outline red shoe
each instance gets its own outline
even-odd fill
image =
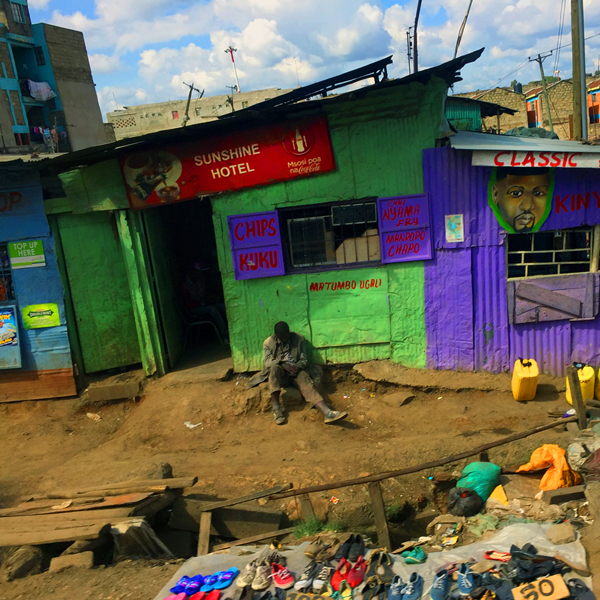
[[[188,598],[188,600],[204,600],[205,596],[207,595],[206,592],[197,592],[197,593]]]
[[[204,596],[204,600],[219,600],[221,596],[221,591],[217,590],[213,590],[209,592]]]
[[[347,579],[352,569],[351,563],[346,559],[342,557],[339,562],[338,567],[331,580],[331,585],[334,590],[338,592],[341,581]]]
[[[362,554],[357,560],[354,566],[350,571],[347,577],[347,581],[351,588],[355,588],[363,582],[366,570],[366,562]]]
[[[275,587],[282,589],[288,589],[293,586],[295,581],[293,576],[287,568],[281,565],[276,563],[271,564],[272,569],[271,578],[273,579]],[[214,600],[208,598],[205,600]]]

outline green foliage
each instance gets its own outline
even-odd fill
[[[324,527],[323,523],[316,517],[312,517],[299,523],[295,528],[294,532],[294,536],[298,539],[309,536],[313,536],[322,531],[323,531]]]

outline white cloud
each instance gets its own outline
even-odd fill
[[[93,73],[111,73],[120,69],[124,66],[121,61],[120,57],[116,54],[111,56],[104,54],[90,54],[88,56]]]
[[[49,4],[50,0],[29,0],[28,4],[30,8],[39,10],[40,9],[44,9]]]

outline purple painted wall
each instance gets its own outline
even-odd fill
[[[594,366],[600,365],[600,318],[583,321],[566,321],[510,326],[508,322],[506,287],[506,259],[505,236],[487,202],[487,187],[492,168],[471,166],[471,152],[443,148],[424,150],[424,168],[425,190],[430,196],[435,257],[425,265],[425,313],[428,344],[427,367],[439,369],[481,370],[496,372],[510,370],[518,357],[536,358],[542,371],[556,375],[564,375],[569,364],[575,361],[590,363]],[[556,169],[555,174],[555,189],[551,214],[541,230],[559,229],[600,223],[600,170],[574,169]],[[464,214],[465,241],[461,243],[446,243],[444,217],[449,214]],[[596,289],[600,287],[600,273],[596,278]]]

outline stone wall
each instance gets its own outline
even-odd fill
[[[501,105],[502,106],[519,111],[513,115],[504,114],[500,116],[500,133],[504,133],[507,131],[517,127],[527,127],[527,113],[525,96],[503,88],[496,88],[486,92],[477,99],[483,101]],[[488,117],[483,119],[484,129],[497,129],[497,117]]]

